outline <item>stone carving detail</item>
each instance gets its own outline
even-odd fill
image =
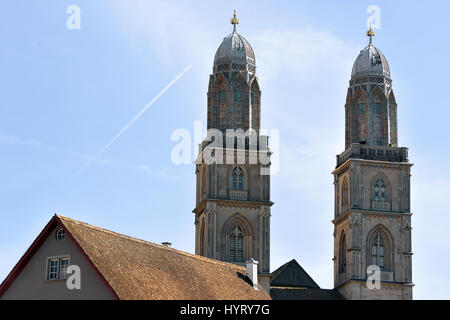
[[[239,64],[233,63],[232,66],[233,69],[238,70],[245,70],[245,65],[243,64]]]
[[[229,68],[229,64],[220,64],[218,65],[217,66],[217,71],[221,71],[228,70]]]

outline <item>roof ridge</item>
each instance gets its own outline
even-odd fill
[[[152,242],[137,238],[129,236],[106,229],[99,227],[77,220],[57,214],[54,214],[61,220],[68,220],[72,222],[77,224],[81,224],[86,227],[102,232],[110,234],[124,238],[133,241],[139,242],[148,245],[156,247],[162,249],[175,252],[176,253],[194,258],[209,262],[220,265],[227,266],[245,271],[245,267],[234,264],[213,259],[197,255],[184,251],[158,244]]]

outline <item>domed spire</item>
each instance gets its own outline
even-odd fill
[[[381,51],[373,45],[373,37],[376,35],[372,28],[371,24],[366,34],[369,38],[369,42],[368,46],[363,49],[355,61],[353,66],[352,71],[351,77],[362,75],[378,75],[385,76],[390,78],[390,71],[389,66],[387,60]]]
[[[224,38],[215,55],[214,61],[213,72],[240,72],[244,73],[243,76],[249,81],[254,76],[256,67],[254,51],[248,41],[236,31],[236,27],[239,22],[236,16],[236,10],[234,10],[233,18],[229,21],[233,26],[233,32]],[[228,75],[233,76],[233,74],[231,73]]]

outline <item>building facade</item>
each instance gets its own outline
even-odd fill
[[[54,215],[0,286],[0,300],[159,300],[268,300],[271,296],[250,276],[256,272],[256,267],[251,261],[244,267],[202,257],[161,245],[134,238],[59,215]]]
[[[272,204],[270,200],[270,152],[268,148],[268,137],[260,135],[261,109],[261,93],[256,75],[256,64],[254,51],[246,39],[236,32],[236,26],[239,22],[235,14],[232,20],[233,32],[224,38],[215,55],[212,74],[210,75],[207,97],[207,123],[208,135],[199,148],[199,155],[196,161],[196,206],[194,210],[196,231],[195,236],[195,254],[242,265],[251,258],[258,261],[259,283],[268,291],[270,284],[270,208]]]
[[[410,190],[410,169],[412,165],[408,159],[408,148],[398,147],[397,105],[392,86],[392,81],[388,63],[384,55],[372,43],[373,32],[371,28],[367,33],[370,39],[368,46],[362,50],[354,63],[348,89],[345,107],[345,151],[337,156],[337,166],[333,172],[335,191],[334,238],[334,285],[346,299],[412,299],[412,269]],[[367,268],[374,265],[380,267],[380,289],[369,289]]]

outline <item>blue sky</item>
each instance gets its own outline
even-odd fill
[[[335,155],[344,150],[344,104],[352,63],[366,43],[366,8],[373,4],[381,7],[381,29],[376,31],[374,44],[383,51],[390,64],[399,111],[399,144],[409,147],[412,162],[413,262],[414,298],[450,298],[450,278],[445,271],[450,268],[450,206],[447,198],[450,176],[446,161],[450,156],[448,121],[450,114],[446,98],[449,46],[446,36],[450,6],[447,1],[422,2],[392,1],[231,1],[57,0],[35,1],[16,0],[0,2],[0,178],[0,280],[5,277],[54,213],[60,214],[129,235],[155,242],[170,241],[178,249],[194,252],[194,227],[195,183],[194,165],[174,165],[171,160],[171,150],[177,144],[170,139],[173,130],[184,128],[193,133],[194,121],[206,121],[206,90],[215,52],[221,41],[232,29],[229,20],[235,8],[241,21],[238,30],[253,45],[262,92],[262,127],[280,130],[279,172],[272,177],[271,260],[272,270],[294,257],[322,287],[332,288],[333,179],[331,173],[335,164]],[[192,64],[191,68],[114,143],[80,174],[76,172],[185,67]],[[81,30],[66,29],[67,7],[74,4],[81,8]]]

